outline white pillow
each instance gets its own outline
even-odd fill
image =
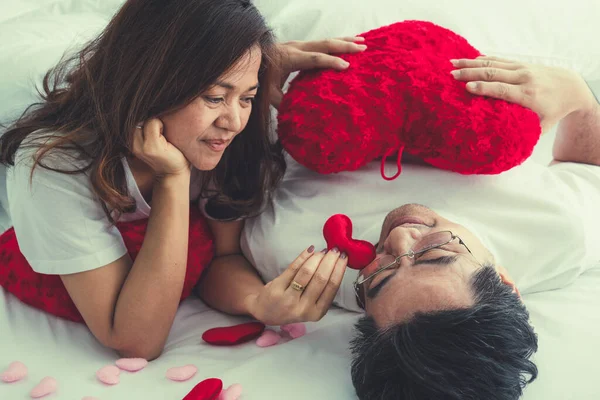
[[[579,72],[588,80],[600,80],[600,46],[597,42],[600,38],[600,0],[572,0],[565,2],[542,0],[501,0],[493,3],[473,0],[455,0],[449,1],[429,0],[253,0],[262,12],[281,40],[305,40],[354,35],[385,25],[399,21],[413,19],[430,21],[449,29],[463,36],[484,54],[569,68]]]
[[[17,0],[19,1],[6,2],[2,6],[2,14],[0,14],[0,23],[7,21],[13,21],[19,19],[27,19],[42,15],[59,15],[79,13],[94,13],[105,16],[111,16],[125,0]]]
[[[80,49],[82,44],[96,36],[107,23],[107,18],[90,13],[56,14],[40,13],[36,11],[30,11],[26,16],[22,14],[10,20],[0,22],[0,122],[5,124],[18,117],[25,107],[38,99],[35,87],[41,88],[41,82],[44,75],[48,70],[56,65],[66,51],[70,54]]]

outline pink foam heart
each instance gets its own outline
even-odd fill
[[[107,385],[117,385],[120,381],[119,374],[120,376],[120,369],[113,365],[109,365],[100,369],[96,372],[96,376],[99,381]]]
[[[27,367],[22,362],[16,361],[10,364],[7,370],[4,371],[0,376],[0,378],[3,382],[10,383],[16,382],[26,377],[28,373]]]
[[[57,391],[58,387],[58,383],[55,378],[49,377],[45,377],[31,390],[30,394],[31,398],[40,398],[51,394]]]
[[[242,386],[239,384],[234,384],[223,390],[220,394],[218,398],[218,400],[236,400],[240,399],[243,389],[242,391]]]
[[[286,332],[294,339],[298,338],[305,335],[306,333],[306,328],[305,324],[301,323],[293,323],[291,324],[283,325],[280,327],[282,331]]]
[[[256,341],[256,345],[260,347],[267,347],[272,346],[278,344],[281,338],[281,336],[276,332],[272,330],[268,329],[262,333],[262,334]]]
[[[174,367],[169,369],[166,373],[166,377],[171,380],[179,382],[186,381],[193,377],[197,372],[197,366],[190,364],[180,367]]]
[[[121,358],[115,362],[116,366],[122,370],[130,372],[136,372],[141,370],[148,365],[148,360],[141,358]]]

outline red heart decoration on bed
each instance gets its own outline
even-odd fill
[[[265,324],[258,322],[251,322],[249,323],[245,323],[233,326],[213,328],[204,332],[202,339],[207,343],[218,346],[232,346],[250,341],[260,336],[263,332],[265,328]]]
[[[221,380],[217,378],[211,378],[204,380],[196,385],[182,400],[216,400],[220,394],[223,388],[223,384]]]
[[[330,217],[326,222],[323,228],[323,234],[327,244],[327,248],[330,249],[337,247],[341,252],[345,252],[348,256],[348,267],[359,270],[365,268],[376,256],[375,247],[369,242],[352,238],[352,222],[348,216],[341,214],[337,214]]]

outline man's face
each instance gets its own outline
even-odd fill
[[[489,251],[474,234],[464,227],[446,219],[426,207],[415,204],[409,204],[400,207],[389,213],[384,221],[377,250],[377,259],[361,271],[361,277],[366,277],[380,268],[379,259],[386,256],[398,256],[418,247],[422,238],[435,232],[450,231],[461,239],[468,248],[455,239],[440,248],[433,249],[413,258],[402,257],[398,267],[384,271],[363,284],[361,290],[364,296],[366,312],[374,318],[381,328],[409,319],[417,312],[429,312],[437,310],[467,307],[473,305],[474,300],[471,293],[470,279],[474,272],[485,263],[494,263],[493,257]]]

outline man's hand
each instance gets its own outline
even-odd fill
[[[363,44],[364,38],[358,37],[344,37],[346,38],[319,40],[321,41],[294,41],[278,44],[280,55],[280,63],[281,75],[280,84],[271,95],[271,105],[278,107],[283,96],[282,88],[291,73],[297,71],[318,68],[332,68],[338,70],[345,70],[349,65],[346,61],[341,58],[332,55],[332,54],[355,53],[366,50],[366,46]]]
[[[562,119],[573,112],[594,108],[595,102],[593,94],[580,75],[572,71],[562,68],[522,63],[494,57],[481,56],[476,59],[468,59],[450,60],[457,69],[452,73],[456,79],[467,82],[466,88],[471,94],[493,97],[521,105],[534,111],[539,115],[543,132],[547,131]]]

